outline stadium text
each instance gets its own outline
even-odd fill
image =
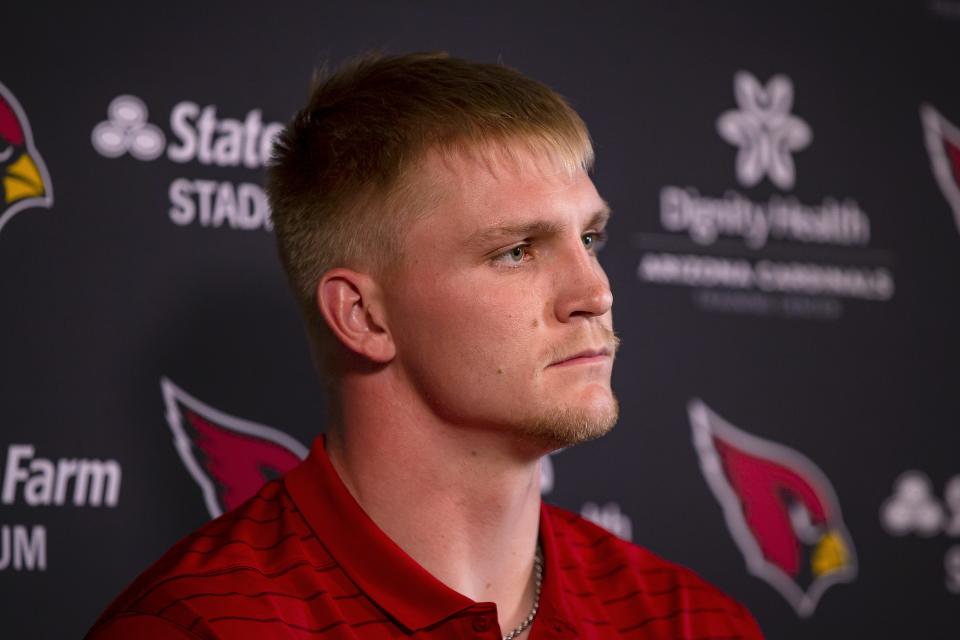
[[[47,569],[46,544],[46,528],[41,525],[35,525],[29,528],[23,525],[1,525],[0,530],[0,572],[11,568],[16,571],[25,570],[29,571],[36,570],[43,571]]]

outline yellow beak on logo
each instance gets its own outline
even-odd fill
[[[27,198],[44,196],[46,189],[37,166],[29,154],[23,153],[15,162],[8,167],[6,173],[2,176],[6,205]]]
[[[818,577],[838,570],[849,565],[849,553],[840,535],[835,531],[829,531],[821,537],[812,554],[812,570],[814,575]]]

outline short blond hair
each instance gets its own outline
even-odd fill
[[[302,312],[317,363],[330,375],[334,341],[317,307],[316,287],[324,272],[337,267],[379,272],[400,260],[404,226],[417,212],[417,193],[410,194],[408,176],[427,151],[458,152],[489,149],[519,142],[537,154],[549,154],[570,171],[591,168],[593,157],[592,143],[584,122],[561,96],[548,87],[502,65],[470,62],[438,52],[400,55],[367,54],[348,63],[335,72],[317,74],[307,106],[297,114],[278,137],[268,169],[267,189],[280,257]]]

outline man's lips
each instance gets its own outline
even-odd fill
[[[558,360],[548,366],[553,367],[568,366],[580,364],[591,364],[603,362],[610,358],[611,350],[605,347],[603,348],[584,350]]]

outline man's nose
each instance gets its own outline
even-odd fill
[[[556,301],[556,315],[561,322],[569,322],[578,317],[591,317],[603,315],[611,309],[613,300],[607,276],[594,255],[589,252],[580,244],[579,250],[571,250],[559,266],[556,276],[558,289]]]

